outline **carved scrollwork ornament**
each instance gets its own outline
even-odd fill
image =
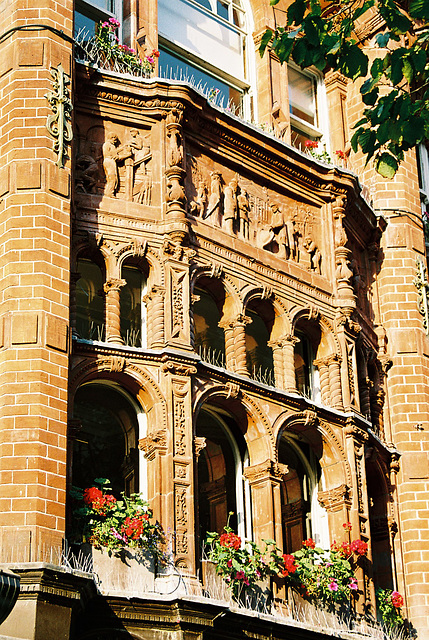
[[[229,381],[225,384],[225,388],[227,392],[227,399],[229,398],[236,399],[238,396],[240,392],[240,385]]]
[[[187,364],[177,363],[169,360],[161,366],[161,371],[165,373],[171,373],[175,375],[185,376],[189,376],[197,373],[197,369],[195,366]]]
[[[194,449],[195,457],[198,459],[201,452],[206,446],[206,438],[204,437],[196,437],[198,436],[194,437]]]
[[[419,297],[418,300],[418,309],[423,317],[423,324],[426,334],[429,334],[429,284],[426,274],[427,270],[422,260],[418,259],[416,261],[416,276],[413,282],[417,289]]]
[[[54,151],[57,155],[56,165],[60,168],[64,168],[67,157],[67,145],[72,141],[73,135],[71,121],[72,104],[68,87],[70,83],[70,78],[65,72],[61,62],[56,68],[52,67],[50,71],[52,78],[53,91],[49,91],[45,96],[51,106],[52,112],[47,118],[46,127],[48,131],[56,140],[54,144]]]

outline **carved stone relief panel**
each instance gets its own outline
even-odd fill
[[[154,169],[151,149],[155,146],[151,127],[145,127],[121,124],[104,120],[94,125],[94,120],[81,115],[78,120],[77,150],[75,160],[75,187],[77,192],[103,195],[133,202],[148,206],[156,203],[153,194]]]
[[[320,274],[324,271],[322,227],[322,212],[320,207],[303,203],[279,194],[227,168],[216,165],[209,159],[199,157],[187,155],[188,174],[186,186],[188,197],[188,215],[191,219],[200,220],[233,236],[249,242],[254,246],[277,255],[283,259],[294,262],[308,270]]]

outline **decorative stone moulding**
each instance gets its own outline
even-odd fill
[[[73,136],[71,122],[72,103],[70,98],[68,86],[70,83],[70,78],[65,72],[61,63],[56,68],[52,66],[51,71],[53,90],[48,92],[45,96],[51,106],[52,114],[48,116],[46,126],[47,130],[56,140],[54,144],[54,151],[57,155],[57,159],[56,163],[59,168],[64,168],[67,157],[67,146],[72,140]]]

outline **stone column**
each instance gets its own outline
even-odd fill
[[[143,302],[147,305],[147,344],[149,348],[161,348],[164,344],[164,310],[165,288],[155,284],[143,298]]]
[[[245,329],[247,324],[251,322],[250,318],[240,314],[233,323],[233,341],[235,361],[235,372],[245,377],[249,377],[249,372],[247,366],[246,337]]]
[[[268,346],[272,349],[273,357],[274,370],[275,384],[277,388],[281,389],[285,389],[284,372],[284,360],[282,342],[281,340],[276,340],[268,342]]]
[[[360,538],[370,545],[369,512],[364,453],[364,445],[368,438],[368,434],[358,426],[353,418],[348,418],[344,431],[346,453],[351,472],[353,504],[350,514],[350,520],[352,524],[353,537]],[[375,594],[369,562],[364,561],[364,565],[356,572],[360,588],[364,594],[358,605],[358,612],[369,611],[375,612]],[[368,557],[371,561],[371,549],[369,545]]]
[[[336,409],[340,410],[344,409],[343,405],[341,381],[341,372],[340,374],[341,359],[336,353],[327,358],[329,374],[330,398],[330,406]]]
[[[329,366],[329,358],[321,358],[313,361],[313,365],[317,368],[319,372],[321,392],[321,397],[322,403],[326,406],[330,406],[330,389]]]
[[[124,344],[120,331],[120,289],[127,284],[126,280],[112,278],[107,280],[103,288],[106,295],[106,342],[109,343]]]
[[[226,365],[226,369],[233,372],[235,371],[235,353],[234,336],[234,332],[233,323],[219,323],[219,326],[224,329],[225,339],[225,351]]]
[[[289,471],[287,465],[276,463],[269,459],[264,462],[244,469],[244,477],[249,481],[251,492],[253,511],[253,526],[256,543],[264,539],[274,539],[279,547],[283,548],[281,517],[281,501],[280,486],[284,477]]]
[[[290,393],[297,393],[295,370],[295,360],[294,353],[295,345],[299,342],[299,338],[292,335],[288,335],[282,340],[283,352],[284,376],[285,385],[284,389]]]

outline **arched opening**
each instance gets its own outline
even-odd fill
[[[392,556],[390,541],[388,521],[388,508],[389,496],[385,480],[376,465],[370,461],[366,464],[366,472],[369,506],[369,514],[371,537],[373,578],[375,587],[386,589],[393,589]],[[372,451],[367,451],[365,455],[370,455]]]
[[[270,339],[275,317],[274,309],[271,303],[265,300],[255,299],[249,302],[246,309],[246,315],[252,320],[246,327],[246,346],[247,366],[250,376],[254,379],[270,386],[275,386],[274,377],[274,368],[272,348],[268,344]]]
[[[314,361],[320,353],[321,333],[319,325],[313,321],[301,320],[296,324],[295,331],[295,335],[298,340],[295,345],[294,352],[295,374],[295,381],[298,392],[305,397],[316,402],[320,402],[321,398],[319,373],[314,365]]]
[[[123,490],[128,494],[139,491],[139,458],[138,453],[139,423],[136,407],[127,393],[117,384],[102,382],[84,384],[77,390],[74,403],[73,418],[79,421],[81,426],[74,441],[72,463],[72,484],[83,489],[92,485],[95,478],[106,478],[110,480],[113,491],[118,496]]]
[[[95,341],[104,341],[105,337],[105,327],[104,304],[103,285],[105,278],[102,270],[99,265],[85,257],[81,257],[77,263],[77,271],[80,276],[76,283],[75,290],[76,315],[75,326],[76,332],[79,338]]]
[[[146,347],[146,307],[143,298],[147,290],[148,269],[146,264],[132,261],[128,261],[122,268],[122,277],[127,283],[121,288],[120,295],[120,317],[121,335],[125,345],[133,347]]]
[[[312,537],[318,546],[329,547],[328,523],[326,510],[321,507],[317,499],[319,491],[323,490],[323,476],[318,457],[313,448],[303,437],[289,433],[282,435],[279,441],[278,456],[279,462],[286,465],[289,470],[282,482],[281,489],[281,498],[283,549],[285,553],[291,553],[301,548],[303,540]]]
[[[248,459],[246,444],[236,422],[232,416],[223,410],[206,405],[201,410],[198,416],[196,428],[197,437],[203,438],[204,445],[199,455],[197,468],[198,496],[196,504],[200,544],[204,542],[207,532],[213,531],[222,532],[229,519],[229,524],[243,539],[249,536],[249,522],[247,528],[245,515],[246,509],[245,504],[249,505],[248,492],[243,479],[243,467],[247,465]]]
[[[219,325],[225,300],[225,292],[219,280],[209,278],[205,278],[200,280],[194,291],[195,299],[193,306],[194,336],[194,343],[195,349],[200,356],[205,361],[220,367],[225,367],[225,338],[223,329]]]

